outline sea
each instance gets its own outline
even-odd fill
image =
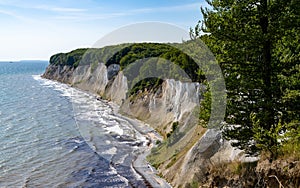
[[[20,187],[24,188],[31,187],[114,187],[146,187],[144,180],[133,168],[132,163],[140,149],[146,145],[147,139],[132,127],[128,121],[115,113],[111,103],[101,100],[93,95],[54,81],[43,79],[41,75],[49,64],[45,61],[23,61],[19,62],[0,62],[0,181],[0,188]]]

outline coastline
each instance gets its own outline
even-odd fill
[[[134,151],[135,157],[132,162],[132,167],[135,172],[142,177],[147,187],[152,188],[172,188],[172,186],[164,179],[158,176],[156,169],[147,162],[146,157],[150,154],[151,150],[154,146],[155,141],[162,139],[160,135],[151,127],[145,123],[139,120],[134,118],[128,117],[119,113],[119,105],[111,101],[104,100],[99,98],[99,95],[97,95],[88,91],[82,90],[70,85],[68,86],[93,96],[96,100],[100,100],[105,103],[111,108],[114,115],[115,116],[128,122],[132,127],[134,129],[146,138],[147,140],[146,146],[142,146],[137,151]]]
[[[110,114],[118,119],[112,121],[120,123],[118,126],[110,126],[110,124],[104,125],[105,132],[112,132],[113,138],[120,141],[113,144],[119,146],[119,151],[117,147],[109,146],[110,142],[105,145],[106,141],[102,145],[99,141],[92,140],[92,145],[99,146],[94,149],[103,148],[107,151],[100,150],[99,155],[101,156],[103,152],[111,155],[112,152],[120,151],[117,155],[127,154],[126,167],[130,166],[130,171],[137,171],[141,165],[135,164],[136,170],[132,167],[132,163],[136,155],[135,150],[146,152],[145,148],[147,141],[146,137],[147,133],[137,129],[144,123],[138,122],[139,126],[132,127],[128,120],[126,122],[125,117],[133,119],[142,119],[147,118],[147,122],[154,129],[166,136],[173,128],[173,123],[176,122],[184,124],[184,129],[188,129],[188,122],[193,121],[188,118],[189,115],[199,103],[199,97],[200,85],[193,82],[183,82],[172,79],[167,79],[162,83],[162,87],[157,94],[148,91],[142,94],[146,96],[136,98],[136,103],[131,103],[127,95],[128,89],[128,84],[127,79],[123,72],[112,69],[114,67],[108,67],[103,63],[98,63],[96,67],[89,65],[74,67],[62,63],[53,61],[48,67],[42,77],[45,78],[67,84],[74,88],[78,88],[83,91],[93,94],[93,100],[112,102],[120,107],[120,115],[126,114],[124,118],[117,117],[112,113],[112,108],[109,108]],[[178,186],[186,183],[181,181],[183,175],[186,179],[190,179],[194,174],[192,170],[182,174],[181,162],[178,166],[168,170],[163,167],[161,172],[172,185]],[[191,141],[189,136],[185,136],[182,144],[180,140],[174,142],[174,147],[182,148]],[[125,143],[127,138],[126,134],[133,138],[129,142],[137,141],[131,145]],[[90,108],[85,108],[85,112],[88,116],[93,113],[88,113]],[[124,131],[119,128],[123,126],[126,133],[124,136],[122,136]],[[94,131],[84,132],[87,134],[94,134]],[[143,162],[143,166],[149,167],[147,162]],[[123,175],[127,176],[128,172],[122,171]],[[101,135],[104,131],[100,130],[97,134]],[[144,175],[149,177],[150,170]],[[94,130],[93,126],[89,126],[89,129]],[[116,161],[117,167],[121,162]],[[169,152],[165,154],[169,155],[174,155]],[[93,117],[94,124],[98,124],[94,119]],[[101,100],[102,97],[108,100]],[[83,125],[82,129],[87,129]],[[114,147],[109,150],[108,147]],[[123,146],[119,145],[118,143],[123,144]],[[139,179],[141,177],[136,174]],[[170,187],[166,183],[166,187]],[[115,114],[118,114],[116,109]]]
[[[156,169],[147,162],[146,157],[150,154],[151,150],[154,146],[155,141],[161,139],[159,134],[152,128],[148,125],[143,122],[136,119],[125,116],[120,114],[119,111],[119,106],[116,104],[112,102],[108,102],[109,106],[111,106],[113,110],[114,115],[119,117],[122,118],[130,123],[136,131],[137,131],[147,138],[148,141],[147,146],[142,149],[144,150],[139,150],[139,152],[135,153],[136,157],[132,164],[133,169],[148,183],[149,187],[160,188],[171,188],[172,186],[164,179],[163,179],[157,175],[157,173]]]
[[[111,101],[105,100],[100,98],[100,96],[94,93],[63,83],[53,80],[45,78],[44,79],[41,75],[40,78],[67,85],[69,87],[79,91],[87,94],[94,98],[95,100],[99,100],[107,105],[112,111],[113,115],[129,123],[133,129],[139,133],[146,138],[147,142],[143,146],[139,146],[133,153],[135,157],[132,161],[131,166],[137,175],[141,176],[143,180],[147,187],[162,188],[170,188],[172,187],[167,181],[156,175],[157,170],[156,172],[155,168],[150,165],[146,160],[147,155],[149,155],[153,147],[156,140],[161,140],[161,136],[151,127],[145,123],[141,121],[134,118],[128,117],[119,113],[119,105]]]

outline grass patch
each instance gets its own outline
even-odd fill
[[[199,186],[200,186],[198,182],[194,181],[190,183],[187,185],[187,188],[199,188]]]
[[[218,165],[213,166],[210,170],[210,174],[214,174],[214,176],[227,177],[236,175],[239,176],[245,174],[247,174],[252,171],[255,171],[255,169],[257,165],[257,161],[255,162],[249,162],[245,163],[238,161],[231,161],[233,162],[226,163],[222,163]]]
[[[300,143],[298,142],[290,142],[288,143],[287,143],[282,146],[280,154],[278,158],[282,159],[291,158],[295,160],[300,160]]]

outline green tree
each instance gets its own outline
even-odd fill
[[[273,157],[277,156],[280,143],[277,135],[289,131],[286,125],[292,122],[294,126],[299,126],[299,90],[300,86],[299,81],[299,57],[300,49],[299,40],[300,20],[299,15],[300,5],[299,0],[246,0],[242,1],[236,0],[206,0],[210,7],[201,9],[204,20],[197,25],[195,29],[190,31],[192,38],[197,37],[203,31],[206,35],[201,36],[202,40],[206,43],[215,55],[223,71],[226,83],[228,101],[225,121],[232,126],[225,126],[224,136],[236,141],[232,144],[244,150],[249,154],[258,154],[260,150],[265,149],[270,151]]]

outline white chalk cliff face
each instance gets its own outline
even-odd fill
[[[205,134],[201,134],[198,140],[199,133],[196,132],[200,130],[197,120],[197,111],[200,101],[200,89],[201,85],[198,83],[185,83],[171,79],[165,80],[160,88],[154,91],[143,91],[135,97],[128,97],[127,93],[128,89],[127,79],[124,75],[119,66],[115,64],[107,67],[102,63],[93,68],[88,65],[75,68],[68,66],[62,66],[50,64],[43,76],[45,78],[59,81],[90,92],[98,94],[105,99],[113,101],[120,106],[121,113],[140,119],[147,123],[164,135],[172,131],[172,126],[173,122],[179,122],[179,132],[184,133],[176,140],[172,146],[174,151],[184,151],[182,155],[177,160],[174,165],[166,168],[166,164],[162,163],[161,168],[161,172],[168,180],[175,187],[191,182],[196,175],[198,179],[205,178],[205,168],[210,164],[219,163],[235,159],[241,152],[231,147],[228,141],[222,140],[219,130],[208,130]],[[167,164],[174,153],[167,153],[165,159]]]

